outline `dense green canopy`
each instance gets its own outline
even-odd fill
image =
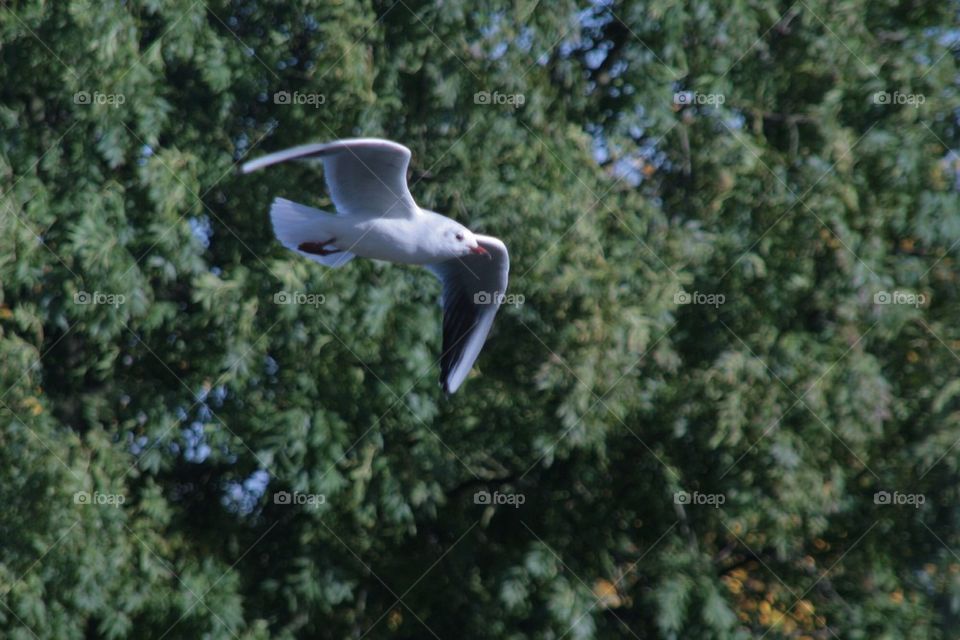
[[[960,243],[957,3],[910,0],[487,2],[192,0],[0,2],[0,636],[7,638],[491,638],[949,638],[960,623],[960,293],[956,264]],[[389,137],[413,149],[410,182],[418,203],[504,240],[511,251],[511,294],[470,379],[449,399],[437,387],[440,334],[439,283],[425,270],[359,260],[334,272],[286,251],[273,237],[267,211],[275,195],[330,209],[319,167],[302,162],[242,177],[238,163],[287,146],[353,136]]]

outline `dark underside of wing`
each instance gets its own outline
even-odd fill
[[[448,386],[451,374],[463,358],[471,339],[471,334],[477,326],[485,309],[477,307],[460,287],[450,287],[455,290],[445,295],[442,348],[441,359],[441,383],[445,393],[450,393]]]
[[[443,327],[442,350],[440,360],[442,389],[448,394],[456,392],[469,373],[484,345],[502,300],[502,295],[506,288],[509,266],[508,255],[504,244],[495,238],[477,235],[478,242],[488,253],[470,255],[427,266],[442,282]]]

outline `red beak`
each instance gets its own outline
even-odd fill
[[[478,244],[477,246],[471,249],[470,250],[471,253],[475,254],[486,255],[489,257],[489,255],[488,251]]]

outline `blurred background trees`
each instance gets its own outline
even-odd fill
[[[9,0],[0,4],[0,539],[0,627],[8,638],[846,638],[949,637],[960,616],[960,334],[958,314],[957,2],[506,2],[49,2]],[[423,270],[359,261],[335,273],[287,252],[272,238],[267,211],[274,195],[330,207],[319,169],[304,163],[241,178],[237,163],[285,146],[352,136],[388,136],[414,150],[410,179],[417,202],[505,240],[512,253],[511,289],[524,303],[503,308],[473,377],[449,400],[438,390],[439,284]]]

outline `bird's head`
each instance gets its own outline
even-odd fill
[[[456,258],[463,257],[473,254],[487,255],[489,258],[489,253],[479,243],[475,234],[465,227],[458,224],[450,226],[444,233],[444,245],[448,249],[451,256]]]

